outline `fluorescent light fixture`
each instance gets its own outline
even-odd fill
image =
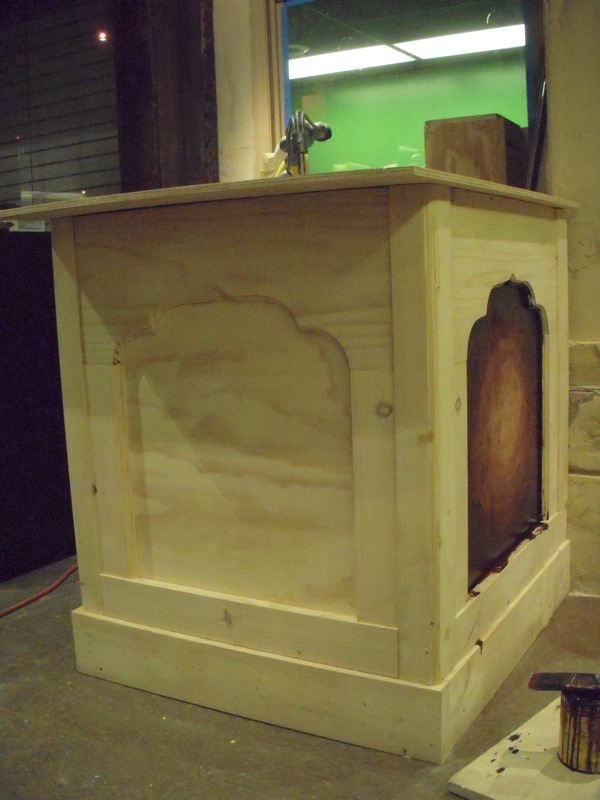
[[[291,80],[414,61],[410,56],[393,48],[397,47],[419,59],[429,59],[521,47],[525,45],[525,25],[514,25],[412,41],[397,44],[393,47],[382,45],[291,59],[289,63],[289,76]]]
[[[525,25],[514,25],[471,32],[442,36],[405,43],[398,46],[421,59],[428,59],[521,47],[525,45]]]
[[[382,45],[368,47],[323,54],[292,59],[289,62],[289,78],[293,79],[344,72],[359,69],[383,66],[415,60],[390,46]]]

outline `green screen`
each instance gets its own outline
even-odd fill
[[[434,63],[430,61],[416,68],[361,72],[294,81],[291,86],[293,111],[302,109],[314,122],[321,121],[331,126],[334,135],[328,142],[314,144],[310,150],[310,173],[393,166],[425,166],[424,143],[424,125],[427,120],[487,114],[499,114],[523,127],[527,126],[527,109],[524,53],[518,50],[458,61],[442,60]]]

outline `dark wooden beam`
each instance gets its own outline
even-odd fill
[[[215,68],[212,11],[212,0],[115,0],[114,42],[117,85],[117,99],[122,186],[123,192],[218,181],[218,157]]]

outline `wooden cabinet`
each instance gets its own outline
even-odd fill
[[[401,169],[144,192],[9,213],[51,219],[66,422],[83,603],[73,616],[78,665],[83,672],[191,702],[337,739],[433,761],[442,761],[550,617],[568,588],[568,544],[565,539],[567,359],[565,203],[543,195],[422,169]],[[526,287],[542,318],[540,522],[514,550],[501,570],[488,574],[469,593],[467,356],[472,327],[485,316],[493,289],[509,282]],[[509,369],[510,392],[498,400],[494,424],[502,425],[518,414],[524,391]],[[516,436],[500,436],[498,460],[510,464]]]

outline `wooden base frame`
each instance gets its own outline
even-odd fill
[[[567,542],[554,554],[506,610],[504,614],[442,683],[429,686],[279,655],[169,631],[79,609],[73,615],[78,669],[83,673],[177,699],[304,732],[436,763],[444,762],[459,737],[467,730],[513,667],[547,623],[567,591],[569,582],[569,550]],[[227,598],[222,598],[219,605],[227,607]]]

